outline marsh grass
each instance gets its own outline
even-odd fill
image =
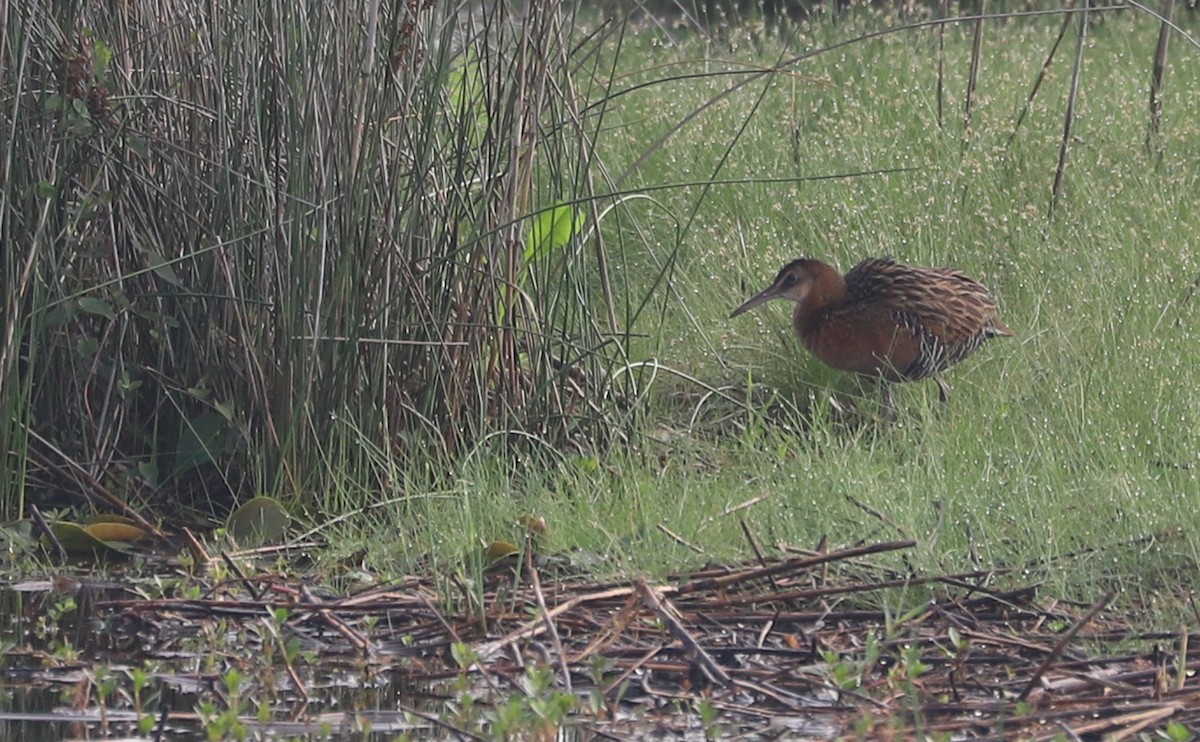
[[[396,470],[433,477],[500,430],[521,432],[505,448],[577,446],[628,437],[615,404],[628,392],[609,368],[627,356],[624,309],[607,293],[602,241],[583,239],[599,223],[589,168],[601,111],[583,117],[579,108],[600,78],[596,50],[611,30],[586,40],[574,37],[574,17],[548,4],[460,13],[425,2],[401,3],[360,16],[358,9],[267,4],[247,15],[230,5],[205,13],[188,4],[131,4],[115,14],[53,1],[6,6],[8,168],[5,177],[5,274],[4,369],[6,510],[18,513],[28,449],[38,462],[38,492],[71,485],[59,456],[26,445],[26,429],[35,428],[99,479],[125,468],[119,489],[156,507],[166,501],[219,511],[233,498],[265,490],[328,513],[395,496]]]
[[[640,341],[639,351],[702,381],[704,388],[660,372],[639,452],[603,455],[599,472],[584,474],[556,461],[543,462],[533,486],[518,485],[498,501],[479,495],[471,516],[483,533],[514,533],[512,512],[544,513],[561,548],[584,543],[606,555],[612,569],[659,569],[750,553],[737,521],[743,517],[761,542],[813,546],[824,536],[840,542],[912,536],[921,543],[912,564],[925,569],[1027,566],[1062,591],[1087,599],[1112,586],[1132,598],[1182,606],[1196,557],[1194,501],[1197,494],[1196,306],[1185,298],[1199,267],[1187,240],[1197,223],[1188,205],[1195,191],[1195,48],[1182,44],[1169,69],[1162,163],[1145,155],[1147,84],[1159,24],[1132,12],[1094,19],[1084,57],[1063,197],[1049,219],[1072,59],[1054,62],[1018,129],[1015,124],[1059,30],[1059,18],[1003,23],[983,37],[978,96],[969,129],[951,117],[938,129],[933,31],[893,35],[816,57],[724,99],[642,161],[632,183],[780,177],[911,167],[912,172],[829,181],[712,186],[697,209],[700,187],[661,192],[634,232],[645,248],[626,259],[658,267],[679,225],[695,214],[683,237],[660,329]],[[866,255],[890,254],[915,263],[959,266],[991,286],[1018,338],[992,343],[948,375],[955,390],[948,410],[938,408],[936,390],[917,384],[898,389],[902,419],[889,431],[870,421],[876,391],[820,366],[790,336],[786,307],[770,307],[730,323],[728,312],[799,253],[849,266]],[[658,80],[623,97],[608,139],[614,170],[644,155],[637,143],[654,139],[728,88],[734,78],[716,74],[774,64],[785,51],[715,48],[696,38],[676,44],[648,30],[626,43],[620,91]],[[953,26],[946,34],[946,95],[958,111],[968,82],[972,29]],[[866,16],[810,30],[796,42],[817,49],[887,24],[887,18]],[[459,471],[473,493],[503,490],[530,478],[468,466]],[[722,403],[706,386],[755,400],[750,413]],[[704,551],[703,557],[656,529],[660,523]],[[767,494],[766,501],[722,518],[732,506]],[[679,218],[654,218],[658,207]]]
[[[160,45],[121,46],[133,27],[97,30],[119,52],[111,90],[118,122],[101,128],[46,106],[65,34],[31,35],[24,89],[48,91],[10,99],[13,159],[5,233],[8,286],[31,257],[41,270],[7,318],[23,352],[6,356],[6,451],[23,451],[23,425],[77,435],[73,454],[100,472],[115,459],[141,461],[162,493],[182,430],[206,412],[219,415],[226,436],[205,469],[231,491],[280,491],[307,507],[333,561],[354,554],[383,569],[427,565],[478,572],[481,543],[523,539],[523,516],[547,519],[546,552],[576,552],[594,573],[652,572],[750,553],[739,520],[765,545],[917,538],[913,568],[1030,567],[1064,593],[1089,598],[1110,587],[1179,606],[1197,568],[1199,310],[1187,292],[1200,270],[1194,251],[1199,52],[1187,42],[1173,45],[1161,88],[1157,155],[1147,154],[1148,88],[1160,24],[1146,12],[1096,12],[1085,43],[1061,197],[1050,214],[1072,63],[1061,52],[1038,81],[1063,21],[1054,15],[991,21],[981,38],[970,122],[938,111],[964,111],[974,52],[971,25],[929,26],[852,41],[903,22],[887,11],[863,10],[773,36],[751,26],[713,38],[536,13],[531,37],[486,19],[473,55],[455,55],[464,21],[421,8],[416,41],[405,47],[402,14],[379,21],[402,61],[390,76],[378,48],[369,74],[359,20],[267,7],[250,23],[230,14],[205,36],[171,31]],[[869,254],[961,268],[991,287],[1017,337],[990,344],[948,375],[955,392],[946,410],[926,384],[898,388],[899,420],[889,428],[873,419],[876,390],[820,366],[791,337],[782,305],[727,321],[729,311],[800,253],[848,267]],[[565,203],[587,214],[584,229],[550,259],[521,267],[532,214]],[[74,27],[35,2],[28,17]],[[20,455],[8,479],[10,493],[23,483]]]

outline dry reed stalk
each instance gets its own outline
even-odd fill
[[[968,85],[964,110],[964,128],[970,127],[975,99],[981,55],[983,20],[987,13],[987,0],[981,0],[979,8],[979,18],[975,21],[970,64]]]
[[[1158,139],[1161,127],[1162,105],[1161,95],[1169,42],[1175,0],[1164,0],[1163,4],[1162,21],[1156,47],[1149,96],[1149,127],[1146,140],[1147,151],[1152,155],[1161,156],[1161,149]]]
[[[1074,637],[1111,602],[1115,594],[1110,591],[1103,596],[1063,635],[1030,678],[1021,693],[1017,698],[1018,701],[1024,701],[1053,663],[1060,657]]]
[[[1006,148],[1011,146],[1025,118],[1040,87],[1043,82],[1064,37],[1071,20],[1071,14],[1067,13],[1064,17],[1057,36],[1048,54],[1028,95],[1007,143]],[[1067,5],[1069,10],[1074,8],[1074,0]]]
[[[936,89],[937,121],[939,129],[944,129],[944,67],[945,31],[947,23],[938,24],[937,82]],[[946,19],[949,14],[949,0],[941,0],[939,7],[939,19]]]
[[[1052,197],[1048,213],[1048,219],[1052,217],[1054,209],[1061,194],[1074,120],[1074,113],[1082,67],[1083,51],[1085,47],[1089,18],[1090,0],[1084,0],[1083,11],[1080,16],[1075,58],[1067,101],[1062,138],[1052,191]]]

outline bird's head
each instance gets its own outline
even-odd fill
[[[799,303],[803,302],[812,290],[819,276],[824,274],[825,270],[833,270],[828,266],[815,260],[805,259],[797,259],[783,267],[769,286],[748,300],[730,314],[731,319],[755,307],[774,299],[784,299]]]

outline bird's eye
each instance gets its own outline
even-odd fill
[[[797,281],[797,277],[793,274],[789,274],[785,276],[784,283],[785,286],[789,286],[794,285]]]

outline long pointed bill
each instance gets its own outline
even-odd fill
[[[779,297],[779,290],[777,286],[773,284],[751,298],[732,312],[729,316],[730,319],[734,318],[745,312],[766,302]]]

